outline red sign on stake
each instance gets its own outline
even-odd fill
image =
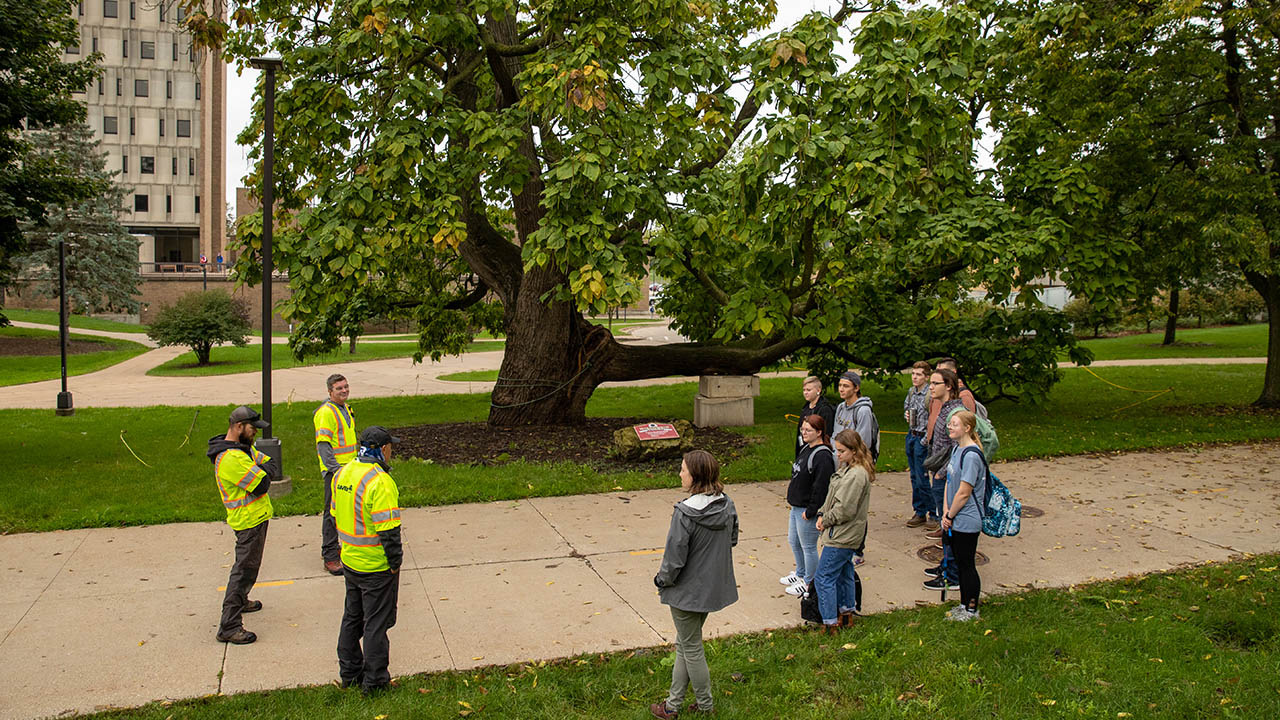
[[[673,425],[669,423],[649,423],[642,425],[637,425],[633,426],[639,440],[679,439],[680,435]]]

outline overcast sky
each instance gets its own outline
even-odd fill
[[[237,144],[235,139],[243,129],[248,126],[253,102],[253,92],[258,80],[259,71],[250,68],[238,75],[233,64],[228,69],[227,98],[227,166],[226,170],[228,203],[234,208],[236,194],[235,189],[242,184],[244,176],[248,173],[248,149]],[[778,0],[778,18],[766,34],[791,24],[807,13],[815,9],[831,12],[840,5],[839,0]]]

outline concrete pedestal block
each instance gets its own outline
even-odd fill
[[[709,398],[733,398],[756,397],[760,396],[760,384],[758,375],[736,376],[704,376],[699,378],[699,395]]]
[[[283,479],[274,481],[268,489],[268,495],[272,498],[276,498],[288,495],[292,492],[292,485],[291,476],[285,476]]]
[[[749,426],[754,424],[754,399],[750,397],[710,397],[700,394],[695,397],[694,423],[697,427],[718,426]]]

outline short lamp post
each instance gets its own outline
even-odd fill
[[[61,368],[61,391],[57,396],[55,414],[59,416],[69,416],[74,414],[72,394],[68,391],[67,378],[68,313],[67,304],[65,259],[66,251],[66,240],[59,241],[59,317]]]

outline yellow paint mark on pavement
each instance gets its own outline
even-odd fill
[[[283,581],[278,581],[262,582],[254,584],[254,588],[272,587],[285,586],[294,584],[294,580],[285,580]],[[223,592],[226,590],[226,586],[218,586],[218,591]]]
[[[633,556],[658,554],[662,552],[662,549],[653,549],[649,550],[644,550],[630,551],[629,554]]]

